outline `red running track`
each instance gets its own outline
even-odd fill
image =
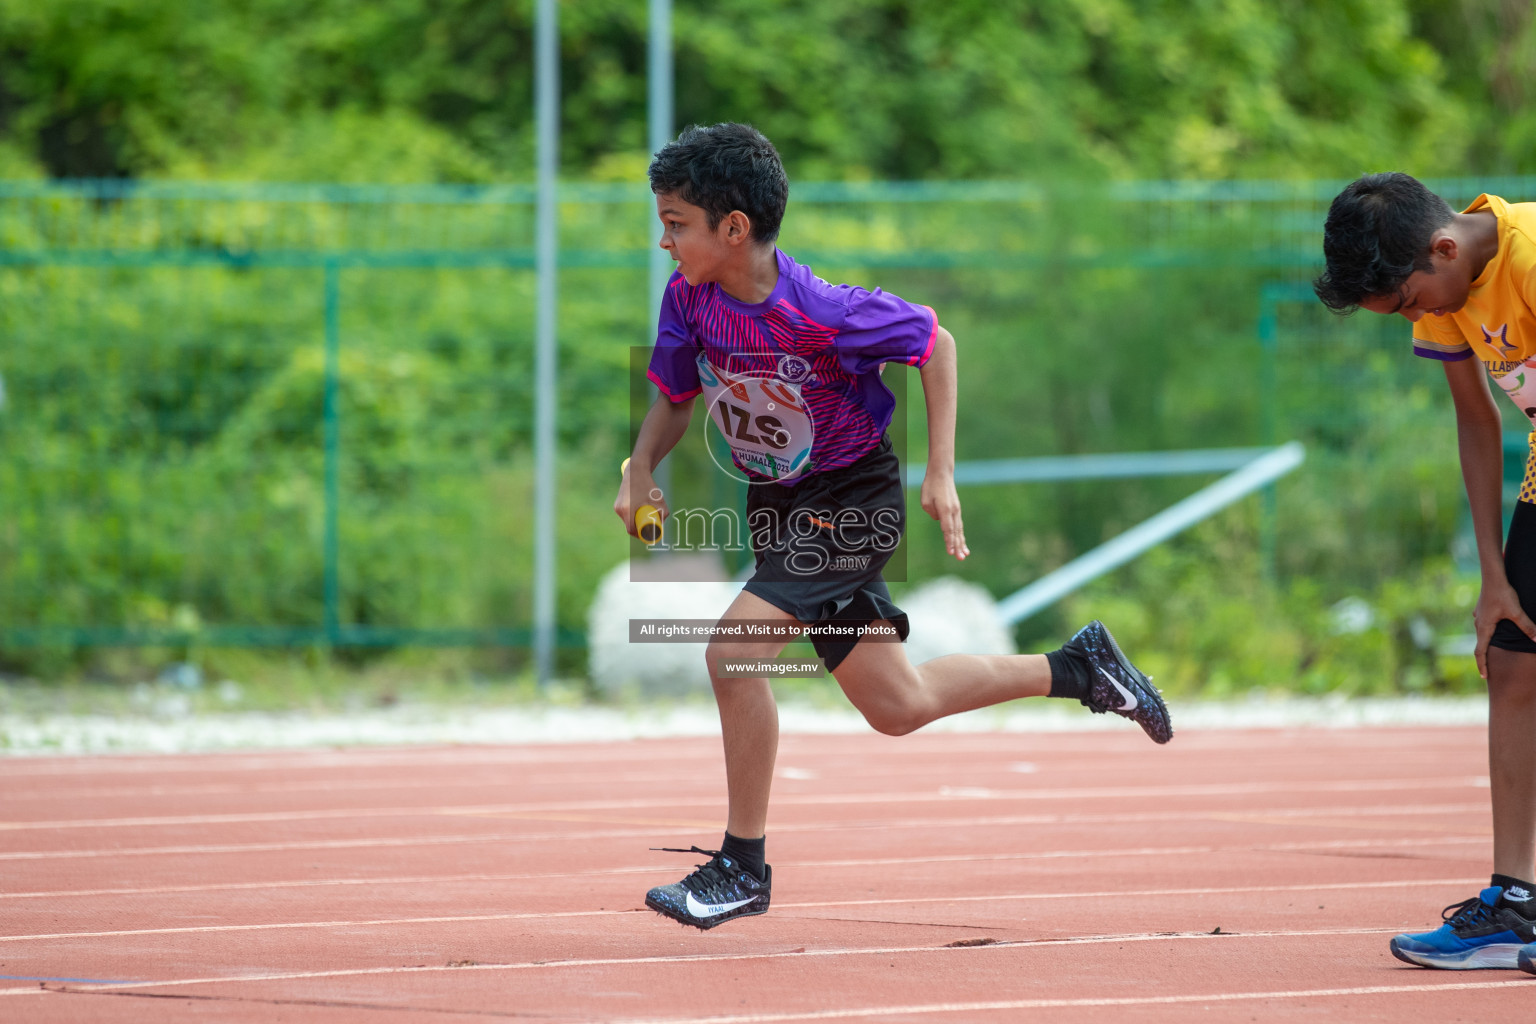
[[[1385,948],[1390,934],[1436,925],[1439,909],[1485,886],[1491,850],[1483,730],[1469,728],[1186,732],[1160,749],[1131,728],[1111,733],[785,736],[768,845],[776,883],[772,911],[701,934],[641,909],[646,888],[678,879],[700,858],[647,851],[652,846],[715,845],[723,818],[723,767],[716,739],[596,744],[19,759],[0,762],[0,1021],[121,1021],[448,1022],[490,1018],[547,1022],[1030,1021],[1070,1022],[1515,1020],[1531,1012],[1536,979],[1515,971],[1435,972],[1398,964]]]

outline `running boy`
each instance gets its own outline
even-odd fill
[[[1167,710],[1152,682],[1128,661],[1101,622],[1090,622],[1060,649],[1045,655],[943,657],[913,667],[900,643],[874,641],[876,635],[907,637],[908,618],[894,603],[880,574],[906,524],[902,472],[885,433],[896,403],[880,376],[886,362],[920,367],[929,425],[929,455],[921,505],[942,527],[948,552],[959,560],[969,555],[953,478],[956,389],[956,344],[931,310],[882,291],[827,284],[774,246],[788,197],[787,179],[773,144],[749,125],[690,127],[656,155],[648,171],[663,229],[660,244],[678,264],[666,291],[648,377],[662,392],[642,424],[614,509],[632,533],[634,508],[647,498],[665,506],[651,473],[685,433],[698,395],[731,443],[734,463],[750,479],[746,518],[756,558],[755,573],[725,613],[721,622],[752,621],[780,629],[817,625],[830,635],[812,636],[815,649],[852,703],[880,733],[902,735],[943,716],[1027,696],[1068,697],[1134,720],[1159,744],[1172,737]],[[726,676],[723,663],[776,657],[787,640],[774,637],[711,642],[705,654],[722,723],[728,790],[727,828],[719,851],[691,849],[711,859],[679,882],[649,890],[647,905],[673,920],[703,929],[768,910],[771,881],[764,836],[778,737],[776,705],[767,679]]]
[[[1394,936],[1389,947],[1398,959],[1423,966],[1453,969],[1521,967],[1536,974],[1536,903],[1532,902],[1536,832],[1536,627],[1524,606],[1536,604],[1536,454],[1529,460],[1506,544],[1502,545],[1502,452],[1500,415],[1484,374],[1486,370],[1528,418],[1536,416],[1536,318],[1536,203],[1511,204],[1496,196],[1481,195],[1460,215],[1414,178],[1398,172],[1362,176],[1334,199],[1325,224],[1326,269],[1313,286],[1322,303],[1341,315],[1362,308],[1378,314],[1400,314],[1412,322],[1415,354],[1442,362],[1455,408],[1462,475],[1469,499],[1481,570],[1481,592],[1474,612],[1476,664],[1489,689],[1489,752],[1494,839],[1491,886],[1442,913],[1446,923],[1431,932]]]

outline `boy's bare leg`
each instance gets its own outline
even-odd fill
[[[942,717],[1019,698],[1046,695],[1050,691],[1051,669],[1044,654],[1003,656],[949,655],[912,666],[903,643],[861,640],[833,673],[847,697],[877,731],[900,736]],[[885,620],[872,624],[875,628],[891,626]]]
[[[744,840],[764,837],[778,738],[777,706],[767,678],[719,677],[720,664],[726,660],[771,659],[785,647],[785,640],[771,640],[730,642],[715,640],[707,647],[706,658],[721,720],[728,789],[728,816],[726,831]],[[754,620],[794,624],[794,617],[747,591],[741,591],[721,620]]]
[[[1536,880],[1536,655],[1490,647],[1488,651],[1489,725],[1489,757],[1494,839],[1494,872],[1529,881]]]

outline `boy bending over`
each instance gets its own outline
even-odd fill
[[[1324,229],[1325,271],[1314,284],[1317,295],[1331,310],[1344,315],[1360,308],[1383,315],[1400,314],[1412,323],[1414,353],[1442,363],[1455,408],[1462,475],[1469,499],[1483,583],[1474,613],[1476,664],[1489,689],[1489,752],[1494,842],[1492,883],[1477,895],[1444,910],[1444,924],[1431,932],[1394,936],[1389,949],[1399,960],[1424,966],[1452,969],[1517,967],[1536,973],[1536,903],[1532,902],[1536,822],[1536,628],[1523,605],[1536,600],[1536,434],[1506,542],[1502,536],[1502,444],[1500,415],[1486,380],[1490,375],[1526,416],[1536,420],[1536,242],[1536,205],[1482,195],[1459,214],[1414,178],[1400,172],[1361,176],[1333,200]]]

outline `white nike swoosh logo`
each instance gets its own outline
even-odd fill
[[[698,902],[692,892],[688,892],[685,903],[687,911],[693,916],[703,918],[715,916],[740,907],[752,901],[753,897],[731,903],[708,905]]]
[[[1130,711],[1135,709],[1139,703],[1135,695],[1123,686],[1117,679],[1101,666],[1096,666],[1103,676],[1109,680],[1116,690],[1121,694],[1125,701],[1122,707],[1114,710],[1123,711]]]

